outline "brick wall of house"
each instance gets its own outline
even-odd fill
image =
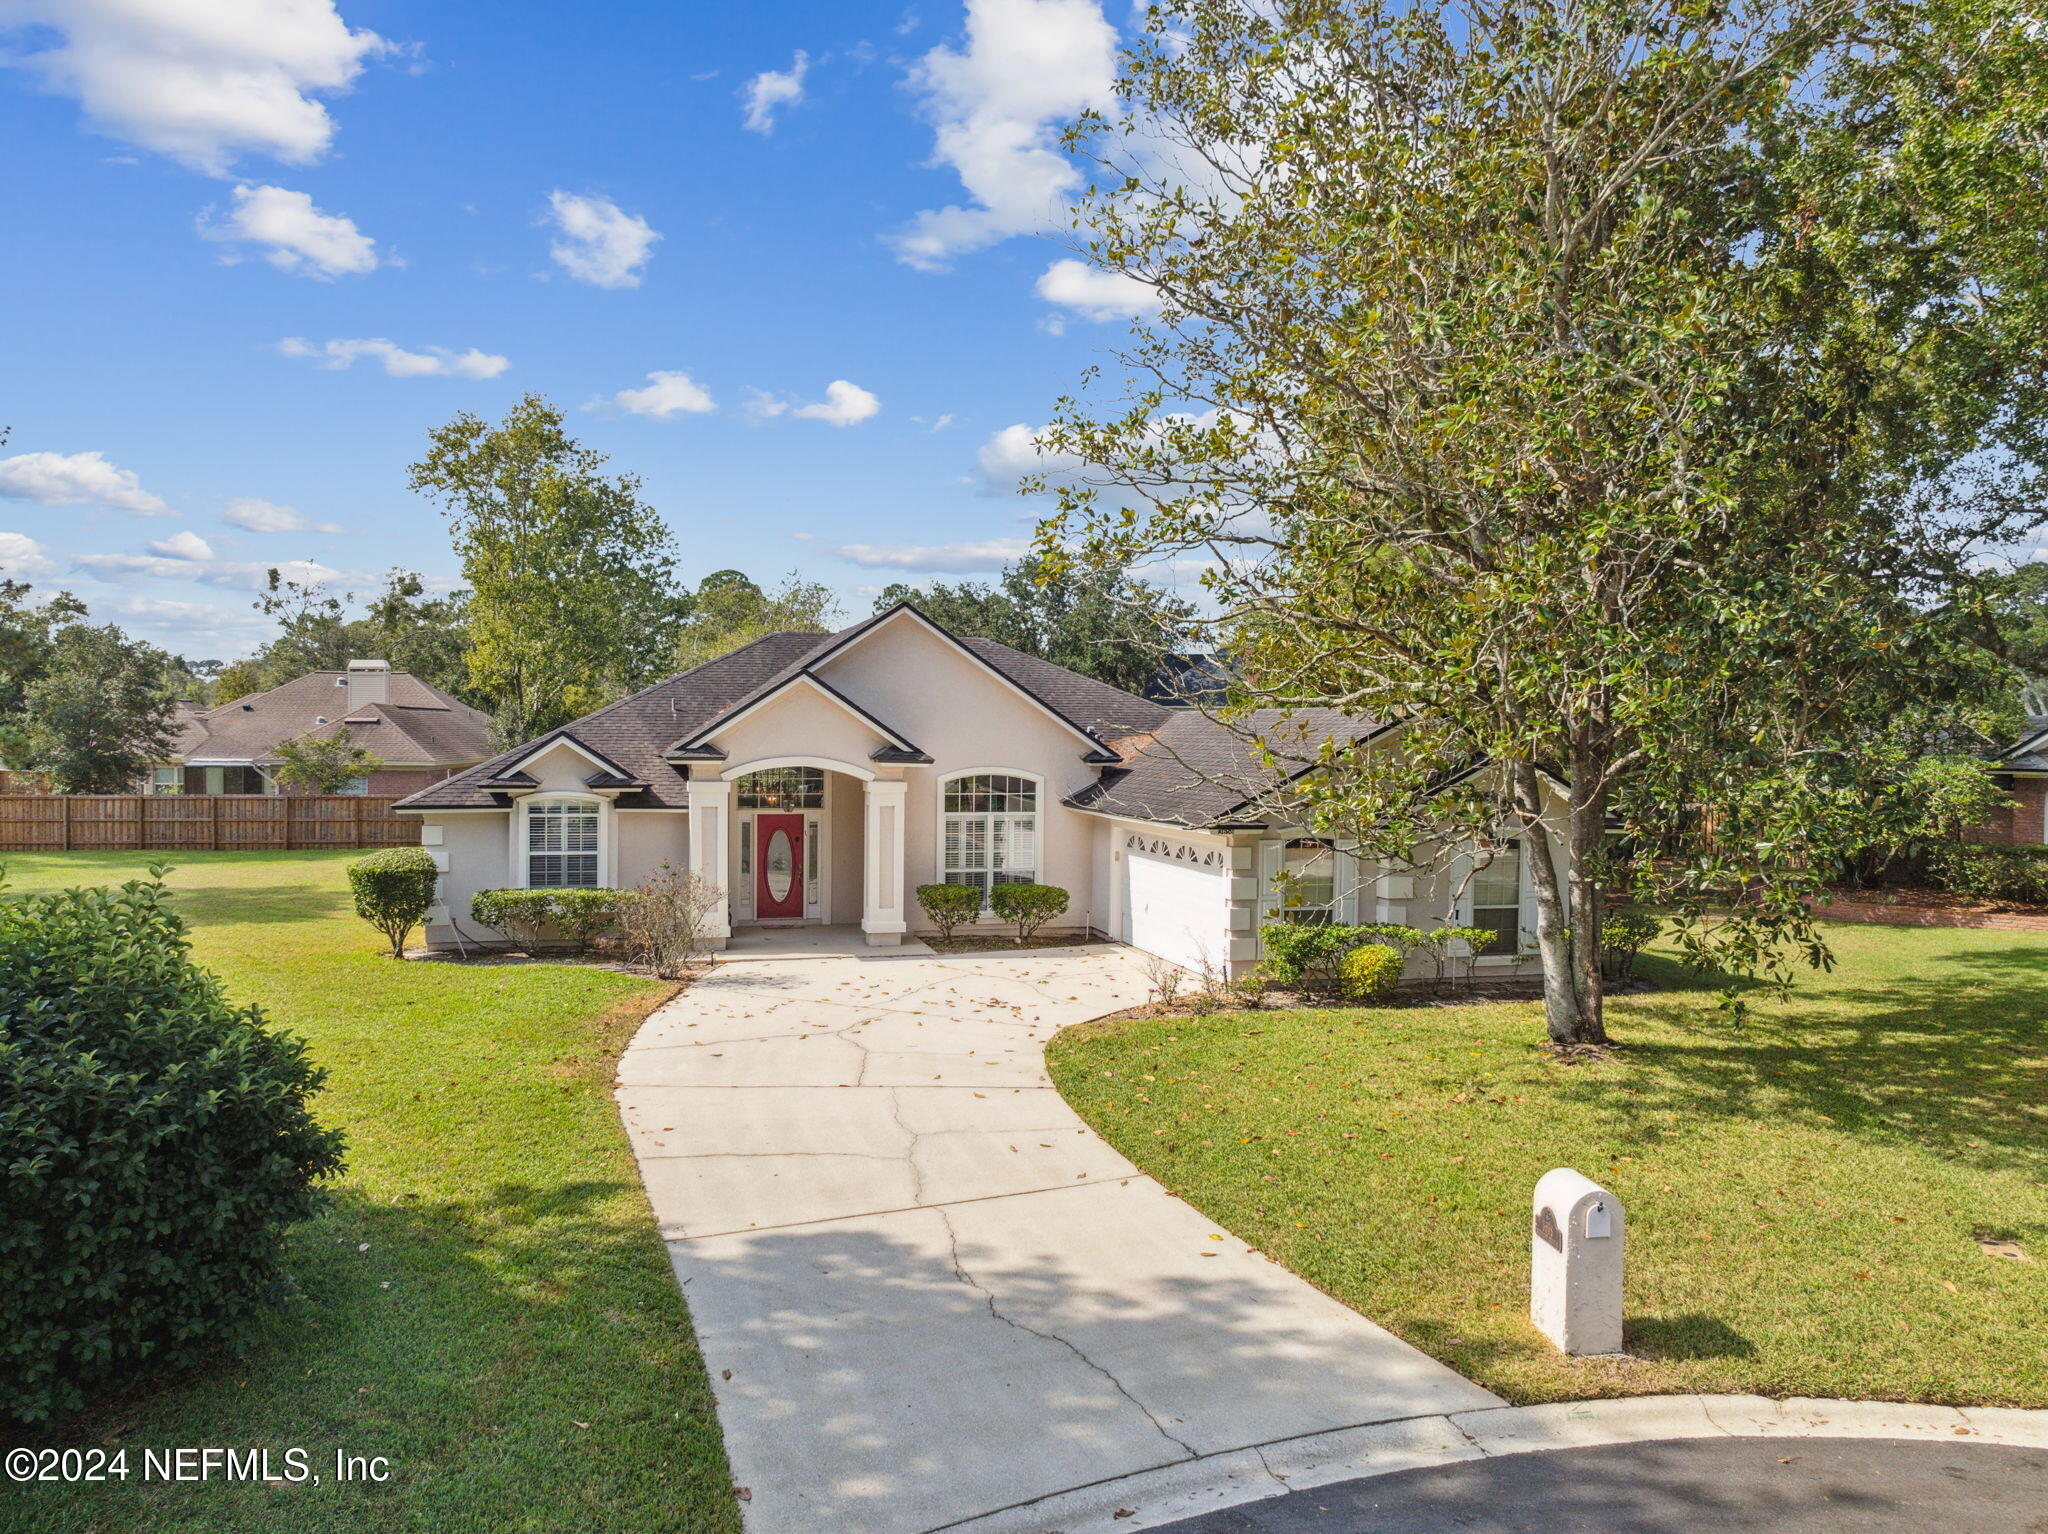
[[[2012,802],[1966,833],[1966,840],[2011,845],[2041,845],[2048,840],[2048,777],[2000,777],[2000,784]]]
[[[365,792],[371,795],[404,796],[420,790],[453,775],[459,769],[451,767],[386,767],[370,773]],[[304,791],[295,789],[287,789],[283,792],[296,794]]]

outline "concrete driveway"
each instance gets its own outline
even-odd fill
[[[1127,951],[1100,946],[941,958],[870,953],[727,962],[649,1019],[622,1059],[618,1100],[718,1394],[720,1415],[750,1534],[920,1534],[988,1519],[988,1528],[1031,1528],[1037,1500],[1141,1472],[1181,1466],[1188,1485],[1262,1475],[1259,1446],[1381,1422],[1500,1405],[1494,1397],[1257,1254],[1144,1176],[1085,1127],[1049,1084],[1041,1051],[1058,1028],[1142,1001],[1147,986]]]

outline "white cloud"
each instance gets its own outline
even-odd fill
[[[938,573],[966,573],[998,570],[1029,552],[1030,542],[1023,539],[997,539],[933,545],[890,545],[850,544],[838,546],[832,552],[858,566]]]
[[[248,243],[264,247],[263,258],[283,271],[328,280],[345,275],[363,275],[377,268],[381,261],[373,239],[362,234],[350,218],[326,213],[315,207],[309,194],[272,186],[242,186],[233,188],[234,204],[223,221],[210,221],[211,210],[201,216],[198,228],[203,238],[225,243]]]
[[[101,505],[144,516],[169,515],[171,510],[160,498],[142,489],[136,475],[107,461],[99,451],[64,454],[48,452],[27,453],[0,460],[0,497],[27,499],[44,505]]]
[[[747,396],[741,407],[742,413],[757,424],[784,414],[790,409],[790,402],[767,391],[749,387],[746,392]]]
[[[33,579],[55,574],[57,566],[46,557],[47,551],[45,546],[23,534],[12,532],[0,532],[0,575],[18,579],[23,578]]]
[[[295,508],[252,497],[241,497],[230,500],[221,514],[221,520],[232,526],[256,533],[280,533],[312,530],[327,533],[339,533],[345,530],[340,524],[312,522]]]
[[[977,452],[977,467],[991,493],[1011,493],[1026,476],[1071,473],[1081,468],[1079,457],[1052,452],[1040,441],[1044,432],[1019,422],[993,433]]]
[[[319,158],[329,145],[335,124],[313,95],[346,91],[367,58],[389,47],[373,32],[348,28],[330,0],[0,0],[0,25],[29,29],[32,46],[7,61],[35,75],[48,90],[77,99],[94,130],[162,154],[204,173],[226,175],[238,155],[254,152],[299,165]]]
[[[249,610],[224,608],[215,604],[144,597],[131,597],[93,605],[96,611],[103,609],[143,638],[177,649],[221,650],[252,645],[272,636],[271,621]]]
[[[791,67],[786,71],[764,71],[748,81],[743,93],[745,113],[743,126],[748,130],[765,135],[773,132],[777,110],[784,106],[794,106],[804,99],[804,80],[809,67],[808,55],[799,49],[794,55]]]
[[[277,344],[281,356],[316,360],[323,369],[345,370],[361,357],[378,360],[390,377],[458,376],[475,379],[495,378],[510,366],[509,358],[473,349],[460,353],[444,348],[431,346],[419,351],[407,350],[384,338],[332,339],[317,345],[300,338],[287,338]]]
[[[922,212],[892,239],[901,260],[924,270],[942,269],[950,258],[1018,234],[1042,230],[1054,222],[1081,176],[1058,147],[1058,130],[1083,109],[1113,109],[1116,35],[1095,0],[968,0],[965,48],[938,46],[916,63],[909,78],[935,128],[934,162],[953,168],[971,202]]]
[[[657,371],[646,374],[650,382],[644,387],[620,391],[612,397],[612,403],[634,414],[666,419],[682,413],[706,413],[715,409],[715,402],[708,392],[681,371]]]
[[[145,577],[192,581],[234,589],[257,591],[266,589],[268,572],[275,568],[283,579],[304,583],[368,582],[372,577],[340,571],[316,561],[296,560],[272,561],[200,560],[159,555],[92,554],[76,556],[72,567],[104,581],[123,582]]]
[[[1099,270],[1073,258],[1057,260],[1037,279],[1036,292],[1042,298],[1093,322],[1135,317],[1157,311],[1160,297],[1152,286],[1123,273]]]
[[[627,214],[608,197],[576,195],[558,189],[550,193],[551,218],[563,237],[549,247],[553,260],[575,279],[605,288],[637,287],[654,244],[663,237],[638,215]]]
[[[181,530],[167,539],[152,541],[147,545],[153,554],[167,558],[185,561],[211,561],[214,557],[214,551],[200,536],[189,530]]]
[[[881,403],[873,393],[846,380],[833,380],[827,387],[825,400],[796,407],[794,414],[802,418],[821,420],[833,426],[844,427],[869,419],[881,410]]]

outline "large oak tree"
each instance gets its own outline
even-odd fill
[[[2036,24],[2002,0],[1911,6],[1843,0],[1415,0],[1175,0],[1122,63],[1119,112],[1084,118],[1069,142],[1099,167],[1079,220],[1091,260],[1157,290],[1158,318],[1136,328],[1111,385],[1063,402],[1046,448],[1078,457],[1115,496],[1070,489],[1045,546],[1079,535],[1089,556],[1120,566],[1164,556],[1209,558],[1215,629],[1242,669],[1246,704],[1406,720],[1397,749],[1362,752],[1333,741],[1299,811],[1391,858],[1426,855],[1424,800],[1457,839],[1517,834],[1529,854],[1550,1037],[1565,1044],[1603,1040],[1599,940],[1603,896],[1618,886],[1675,903],[1694,959],[1786,977],[1796,956],[1826,962],[1798,897],[1870,829],[1871,740],[1903,714],[1985,697],[1986,668],[1963,640],[1975,553],[2034,516],[2043,454],[2043,55]],[[1548,781],[1561,784],[1565,865],[1538,834]],[[1492,770],[1440,792],[1476,761]]]

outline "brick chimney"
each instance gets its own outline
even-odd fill
[[[380,659],[358,659],[349,661],[346,679],[346,712],[352,714],[365,705],[389,702],[390,667],[387,661]]]

